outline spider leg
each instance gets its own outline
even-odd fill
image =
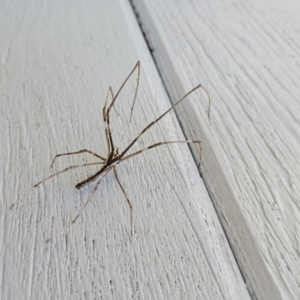
[[[107,111],[109,116],[109,114],[110,110],[117,98],[119,94],[125,85],[126,83],[137,68],[138,75],[137,76],[137,84],[136,86],[134,98],[132,107],[131,109],[130,120],[131,122],[131,118],[132,114],[136,99],[139,85],[140,77],[140,61],[137,61],[136,65],[134,67],[127,77],[126,78],[117,92]]]
[[[52,167],[56,159],[61,156],[71,155],[83,153],[87,153],[91,154],[100,159],[104,161],[105,161],[105,159],[99,155],[87,149],[84,149],[79,151],[66,153],[61,154],[57,154],[54,158],[51,164],[51,168]]]
[[[201,87],[205,92],[207,95],[209,104],[208,109],[208,118],[211,125],[210,113],[211,111],[211,100],[207,89],[202,85],[201,86]]]
[[[133,208],[131,203],[121,183],[120,182],[120,181],[117,174],[116,168],[117,167],[113,166],[114,175],[124,195],[126,199],[130,209],[130,222],[131,226],[130,235],[132,236],[133,219],[132,212]]]
[[[113,91],[111,86],[110,85],[107,93],[106,98],[106,99],[104,104],[102,113],[103,117],[103,121],[105,125],[105,134],[108,151],[107,157],[109,157],[112,152],[113,154],[114,147],[111,133],[110,129],[109,120],[109,113],[107,107],[109,94],[110,95],[111,93],[112,99],[114,98]]]
[[[140,74],[140,62],[138,61],[131,72],[130,73],[124,81],[121,86],[117,92],[115,96],[114,97],[113,91],[111,86],[110,86],[108,91],[103,109],[103,120],[105,124],[105,128],[106,140],[108,147],[108,160],[113,157],[114,153],[114,145],[111,131],[110,126],[110,111],[111,107],[114,107],[115,100],[116,100],[120,92],[123,88],[128,80],[131,76],[137,67],[138,69],[138,76],[133,105],[131,109],[131,113],[132,115],[132,113],[136,98],[139,84]],[[110,93],[112,97],[112,101],[108,106],[108,99]],[[130,121],[131,119],[131,115],[130,116]]]
[[[211,101],[206,89],[200,84],[199,85],[195,87],[185,95],[181,98],[173,105],[168,109],[161,115],[155,120],[146,126],[140,133],[129,145],[120,155],[121,159],[126,153],[133,145],[142,135],[162,118],[170,111],[175,108],[178,104],[186,98],[193,92],[198,89],[202,88],[207,93],[209,101],[209,117],[210,115],[210,103]]]
[[[117,92],[115,96],[114,97],[113,91],[111,86],[110,86],[108,91],[103,109],[103,120],[105,124],[105,129],[106,139],[108,147],[108,159],[113,157],[114,153],[114,145],[111,131],[110,126],[110,111],[111,107],[114,107],[114,104],[116,99],[128,80],[137,68],[138,70],[138,74],[137,83],[133,104],[131,110],[130,121],[134,105],[136,100],[139,83],[140,77],[140,62],[138,61],[130,73],[124,81],[121,86]],[[108,99],[110,93],[112,97],[112,101],[108,106]]]
[[[144,152],[151,149],[162,145],[178,143],[197,143],[199,144],[200,156],[200,163],[201,165],[202,157],[202,148],[201,141],[199,140],[184,140],[180,141],[172,141],[162,142],[156,143],[150,146],[133,153],[121,159],[120,158],[120,162],[122,162],[126,160]]]
[[[92,197],[95,193],[103,179],[104,179],[111,169],[110,167],[103,175],[96,184],[92,192],[84,204],[80,209],[76,216],[74,217],[72,221],[59,231],[54,235],[45,241],[48,242],[62,233],[71,227],[76,221],[80,215],[84,210],[89,203]]]
[[[10,209],[18,203],[28,194],[34,189],[49,179],[56,176],[60,174],[79,167],[89,166],[92,165],[103,164],[103,162],[98,162],[96,163],[89,163],[81,165],[76,165],[68,167],[45,178],[37,183],[31,188],[27,191],[14,203],[10,206]]]

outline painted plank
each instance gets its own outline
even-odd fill
[[[205,111],[206,103],[202,100],[187,102],[178,109],[178,117],[188,138],[200,137],[203,142],[203,175],[216,209],[253,298],[262,299],[300,299],[299,232],[300,169],[299,152],[300,96],[299,31],[300,26],[299,11],[299,1],[210,1],[206,2],[192,1],[168,1],[133,1],[141,25],[167,89],[173,101],[184,91],[200,81],[208,89],[212,99],[211,125],[207,123]]]
[[[122,1],[83,1],[39,2],[14,0],[3,2],[0,9],[1,105],[1,188],[0,265],[1,299],[222,299],[247,299],[249,295],[195,163],[186,145],[161,146],[117,166],[119,177],[133,205],[133,237],[130,236],[129,207],[113,175],[109,174],[104,180],[89,204],[73,226],[47,243],[45,241],[71,221],[93,190],[95,183],[79,191],[73,186],[96,171],[97,167],[79,168],[52,178],[34,190],[10,210],[10,206],[25,191],[40,180],[70,165],[98,161],[88,154],[58,158],[52,170],[49,166],[55,154],[79,150],[85,148],[106,155],[104,128],[102,121],[102,108],[109,84],[117,90],[138,59],[142,62],[140,88],[131,124],[129,118],[136,79],[132,78],[120,95],[111,116],[112,131],[116,143],[122,150],[147,124],[171,106],[129,3]],[[140,149],[159,141],[183,139],[183,135],[174,114],[169,114],[139,140],[132,151]],[[203,93],[196,93],[189,101],[196,101]]]

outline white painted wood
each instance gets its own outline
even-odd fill
[[[106,150],[101,112],[108,85],[118,88],[138,59],[142,61],[140,88],[132,122],[128,122],[133,95],[134,77],[121,94],[116,105],[119,116],[113,111],[111,121],[116,143],[123,149],[140,130],[170,106],[169,102],[129,4],[123,1],[49,1],[39,2],[14,0],[3,2],[0,7],[1,109],[1,188],[0,265],[1,299],[247,299],[249,296],[215,212],[187,145],[176,145],[152,150],[118,166],[119,177],[133,204],[134,222],[134,237],[129,236],[129,208],[117,183],[111,173],[104,181],[83,213],[72,227],[49,243],[44,242],[72,219],[93,189],[92,184],[77,192],[73,186],[94,172],[96,168],[77,169],[51,179],[33,191],[11,210],[9,208],[24,191],[43,178],[71,164],[96,161],[88,155],[59,158],[52,171],[49,166],[55,154],[85,148],[104,154]],[[134,149],[140,149],[157,141],[183,139],[182,132],[173,114],[169,114],[141,139]],[[187,101],[196,101],[198,93]]]
[[[208,124],[204,109],[207,105],[204,99],[187,102],[178,109],[178,116],[188,138],[202,137],[204,151],[203,175],[238,262],[253,298],[262,299],[300,299],[299,235],[300,167],[299,155],[300,151],[300,101],[300,73],[299,54],[300,2],[295,0],[281,1],[158,1],[133,1],[158,66],[168,90],[174,100],[187,89],[201,81],[209,91],[212,101],[211,125]]]

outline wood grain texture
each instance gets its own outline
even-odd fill
[[[299,46],[300,36],[299,1],[291,0],[286,2],[276,1],[174,1],[133,1],[135,9],[168,91],[173,101],[190,85],[201,81],[209,91],[212,99],[212,121],[211,126],[207,123],[204,109],[206,103],[202,101],[187,102],[178,109],[178,117],[188,138],[200,137],[203,142],[203,176],[211,195],[216,209],[253,298],[262,299],[300,299],[299,225],[300,215],[300,159],[300,114],[300,80]]]
[[[135,78],[131,79],[115,105],[119,115],[113,111],[111,122],[116,143],[123,149],[146,125],[171,106],[129,4],[123,1],[39,1],[2,1],[0,8],[0,56],[1,60],[0,87],[1,172],[0,267],[0,299],[247,299],[249,296],[223,231],[194,161],[186,145],[176,145],[154,149],[118,166],[119,177],[133,204],[134,233],[132,239],[129,234],[129,208],[112,174],[106,177],[91,202],[72,228],[49,243],[44,242],[70,221],[91,192],[94,184],[79,191],[74,189],[75,184],[93,173],[98,168],[84,168],[71,171],[49,180],[33,191],[11,210],[10,206],[18,197],[39,180],[69,165],[95,161],[92,156],[60,157],[51,171],[50,164],[55,154],[87,148],[102,154],[106,152],[104,129],[101,113],[108,86],[119,87],[138,59],[142,62],[140,89],[132,121],[128,123],[134,91]],[[182,139],[183,135],[174,114],[169,114],[137,143],[136,150],[160,141]],[[204,97],[200,91],[186,101],[194,101]],[[185,92],[194,86],[190,85]]]

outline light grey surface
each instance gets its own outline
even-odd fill
[[[203,101],[185,103],[178,110],[178,117],[188,138],[200,137],[203,142],[203,176],[243,274],[253,298],[264,299],[299,299],[300,295],[299,233],[300,167],[299,155],[300,151],[300,105],[299,98],[300,92],[299,35],[300,21],[299,16],[300,6],[299,1],[205,1],[174,1],[134,1],[142,26],[168,90],[174,100],[192,84],[201,81],[209,91],[212,99],[211,127],[206,122]]]
[[[25,2],[15,0],[3,2],[0,8],[1,106],[1,188],[0,265],[1,299],[222,299],[246,299],[248,294],[226,239],[193,159],[186,145],[157,148],[118,166],[119,177],[133,204],[134,237],[129,237],[129,208],[118,185],[111,174],[104,180],[88,206],[71,229],[49,242],[44,242],[72,219],[93,189],[93,184],[77,192],[73,186],[94,172],[96,168],[78,169],[53,178],[33,191],[10,211],[9,207],[24,192],[39,180],[69,165],[94,161],[90,155],[60,158],[51,171],[49,165],[55,154],[87,148],[102,154],[106,152],[104,130],[101,120],[102,107],[108,86],[119,87],[138,59],[142,62],[140,90],[132,122],[128,122],[135,78],[126,87],[115,106],[120,115],[113,111],[111,121],[116,143],[121,149],[151,121],[170,106],[149,53],[129,5],[123,1],[97,1]],[[173,114],[169,114],[137,143],[135,150],[163,140],[174,140],[184,138]],[[187,101],[194,101],[204,95],[197,93]]]

